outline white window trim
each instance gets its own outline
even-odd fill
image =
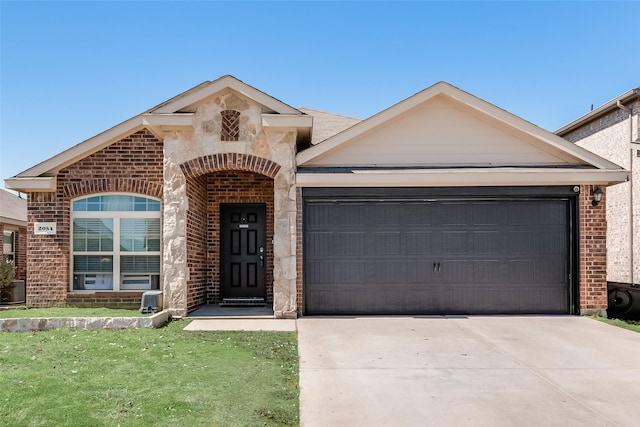
[[[70,222],[69,245],[70,260],[69,261],[69,291],[75,293],[114,292],[134,292],[143,291],[146,289],[121,289],[122,273],[120,270],[120,260],[121,254],[128,255],[142,255],[146,256],[155,255],[159,256],[162,263],[162,235],[160,237],[161,243],[159,251],[120,251],[120,219],[125,218],[137,218],[141,219],[152,218],[160,218],[160,229],[162,234],[162,204],[160,211],[73,211],[73,205],[76,201],[96,196],[117,196],[121,195],[147,198],[161,203],[161,199],[133,193],[102,193],[86,195],[70,200]],[[104,290],[97,289],[87,290],[78,290],[74,289],[74,255],[108,255],[113,256],[112,289]],[[109,218],[113,219],[113,250],[108,252],[84,251],[74,252],[73,232],[74,222],[78,218]],[[162,267],[159,276],[162,284]]]

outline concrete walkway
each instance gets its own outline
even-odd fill
[[[193,331],[197,330],[204,331],[287,331],[291,332],[296,331],[296,320],[290,319],[264,319],[248,318],[240,319],[224,318],[210,319],[195,319],[183,329]]]
[[[301,401],[301,422],[303,427],[328,426],[590,426],[640,426],[640,334],[611,326],[586,318],[568,316],[564,317],[524,317],[416,318],[407,317],[367,318],[302,318],[297,321],[299,337]]]

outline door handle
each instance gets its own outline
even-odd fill
[[[260,256],[259,254],[260,267],[264,267],[264,247],[260,247],[259,250]]]
[[[440,272],[441,270],[441,263],[439,262],[434,262],[433,265],[433,272]]]

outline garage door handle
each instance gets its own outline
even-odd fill
[[[441,270],[441,263],[439,262],[435,263],[433,263],[433,272],[440,272]]]

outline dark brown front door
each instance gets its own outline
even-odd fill
[[[266,204],[221,204],[221,288],[222,298],[265,298],[266,271]]]

